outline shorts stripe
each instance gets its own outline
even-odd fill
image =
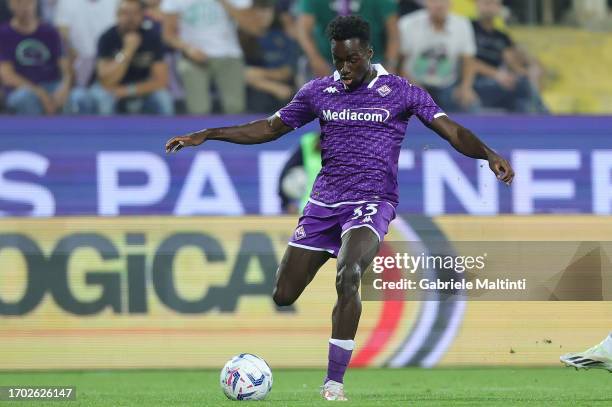
[[[292,246],[309,250],[318,251],[324,251],[328,252],[333,255],[334,253],[335,252],[331,249],[328,249],[320,248],[304,245],[299,244],[292,242],[288,242],[288,245]]]
[[[382,240],[378,232],[372,225],[367,224],[364,224],[360,225],[354,225],[348,228],[341,233],[341,239],[349,230],[362,227],[367,227],[373,231],[376,235],[380,243]]]

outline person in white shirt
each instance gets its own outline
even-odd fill
[[[73,60],[73,66],[75,73],[75,80],[77,87],[87,87],[94,73],[98,40],[104,32],[116,23],[118,0],[58,0],[55,15],[55,23],[69,49],[69,54]]]
[[[468,19],[450,13],[450,0],[425,0],[426,8],[401,17],[399,21],[400,41],[400,48],[403,60],[401,73],[413,83],[425,88],[445,111],[474,111],[478,105],[478,99],[473,89],[474,71],[474,58],[476,51],[473,29]]]
[[[210,114],[212,103],[210,88],[211,80],[215,83],[221,102],[223,113],[242,113],[245,108],[245,82],[243,54],[238,41],[237,28],[257,34],[261,31],[262,25],[252,9],[252,0],[163,0],[161,7],[164,14],[163,36],[166,43],[182,53],[177,68],[185,90],[187,111],[191,114]]]

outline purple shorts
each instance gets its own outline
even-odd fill
[[[381,242],[388,231],[388,225],[395,217],[395,207],[387,201],[362,201],[354,203],[343,203],[323,206],[309,201],[306,205],[291,239],[289,245],[317,251],[326,251],[337,257],[341,244],[341,238],[348,230],[361,227],[366,227],[372,230]]]

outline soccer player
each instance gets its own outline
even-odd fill
[[[561,362],[568,366],[574,367],[577,369],[589,369],[593,368],[598,369],[605,369],[612,373],[612,331],[602,342],[597,345],[590,348],[583,352],[571,353],[565,354],[560,357]]]
[[[415,115],[427,126],[449,142],[455,149],[469,157],[486,160],[498,179],[507,184],[511,184],[514,173],[508,162],[479,140],[473,133],[451,120],[434,102],[427,92],[398,76],[389,74],[381,65],[371,63],[370,29],[366,21],[356,16],[340,16],[331,21],[327,30],[336,71],[333,76],[317,78],[304,85],[288,105],[269,118],[231,127],[206,129],[184,136],[174,137],[165,144],[166,152],[174,152],[188,146],[197,146],[206,141],[217,140],[240,144],[255,144],[269,142],[316,119],[320,119],[322,168],[314,184],[309,201],[289,243],[277,273],[273,297],[276,304],[284,306],[293,304],[329,257],[337,257],[336,291],[337,300],[332,313],[332,333],[329,342],[328,372],[321,393],[326,400],[346,400],[343,388],[343,377],[350,360],[361,311],[359,288],[362,275],[372,261],[395,213],[398,202],[397,174],[400,149],[410,116]]]

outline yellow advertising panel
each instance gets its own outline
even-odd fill
[[[271,297],[275,272],[295,223],[295,218],[242,217],[238,218],[185,218],[124,217],[120,218],[68,218],[0,220],[0,369],[164,367],[221,367],[232,354],[247,352],[259,353],[274,366],[322,366],[326,360],[327,342],[331,332],[331,311],[335,301],[335,260],[329,261],[294,306],[281,310],[276,307]],[[370,302],[364,305],[360,336],[367,337],[377,324],[381,303]],[[412,319],[407,318],[400,323],[408,325]]]
[[[233,353],[255,352],[277,367],[322,367],[326,364],[327,342],[331,329],[331,311],[335,301],[335,260],[327,263],[294,306],[278,309],[270,298],[275,272],[296,222],[290,217],[181,218],[161,217],[0,219],[0,369],[68,369],[178,367],[220,367]],[[451,364],[557,364],[559,354],[594,342],[612,328],[612,304],[608,302],[484,302],[459,301],[443,303],[410,299],[406,301],[365,301],[353,361],[354,366],[386,365],[391,366]],[[453,217],[429,218],[408,216],[394,220],[387,240],[427,240],[433,233],[449,241],[473,240],[603,240],[612,235],[612,220],[599,217]]]

